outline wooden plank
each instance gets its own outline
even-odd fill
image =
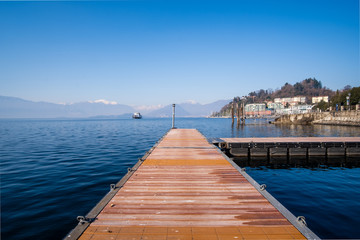
[[[80,239],[162,239],[166,240],[175,239],[217,239],[306,239],[256,188],[230,164],[228,160],[209,143],[204,136],[194,129],[172,129],[164,138],[99,214],[81,236]]]

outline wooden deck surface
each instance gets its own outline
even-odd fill
[[[99,239],[148,240],[152,239],[161,240],[215,240],[238,239],[306,239],[279,211],[250,184],[241,173],[237,170],[208,142],[204,136],[194,129],[172,129],[168,133],[142,164],[84,232],[80,238],[95,240]]]

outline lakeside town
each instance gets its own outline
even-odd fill
[[[345,86],[342,90],[333,91],[325,87],[322,87],[322,83],[314,78],[310,78],[297,83],[293,85],[287,83],[280,89],[275,91],[262,89],[258,91],[249,93],[247,96],[235,97],[230,103],[226,105],[218,112],[213,113],[210,117],[230,117],[236,115],[243,118],[252,118],[276,116],[295,114],[302,114],[314,112],[336,111],[353,110],[360,110],[360,87]]]

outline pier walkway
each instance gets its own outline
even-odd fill
[[[307,228],[305,224],[299,221],[261,186],[231,161],[217,148],[208,142],[206,138],[195,129],[171,129],[129,172],[119,183],[112,187],[110,193],[85,217],[79,218],[80,224],[64,239],[101,240],[99,239],[144,240],[212,240],[245,239],[318,239],[318,237]]]
[[[288,158],[292,156],[303,156],[307,157],[312,156],[321,157],[341,156],[345,157],[360,156],[360,137],[266,137],[261,138],[224,138],[214,139],[213,143],[221,148],[221,149],[229,151],[230,154],[234,156],[251,158],[252,157],[267,157],[267,158],[284,156]]]

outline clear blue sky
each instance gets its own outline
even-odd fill
[[[8,2],[0,1],[0,95],[11,96],[37,101],[62,102],[74,102],[103,99],[130,105],[179,103],[190,99],[202,103],[244,95],[254,90],[281,87],[285,82],[294,83],[313,76],[332,89],[341,89],[346,85],[359,86],[359,0],[250,0],[228,1],[131,1],[92,1]]]

